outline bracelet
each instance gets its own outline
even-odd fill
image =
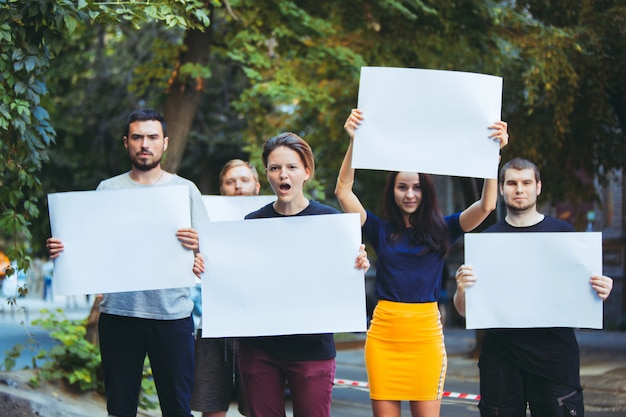
[[[354,180],[353,180],[349,182],[345,182],[343,181],[338,177],[337,181],[339,186],[344,187],[351,187],[354,182]]]

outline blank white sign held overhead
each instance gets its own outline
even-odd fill
[[[396,171],[420,172],[434,174],[482,178],[497,178],[499,143],[487,137],[493,132],[487,128],[501,119],[502,78],[494,76],[473,73],[405,68],[361,67],[358,108],[363,111],[364,120],[356,131],[353,154],[353,164],[354,168]]]

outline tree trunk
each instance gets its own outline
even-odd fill
[[[186,64],[199,64],[203,66],[208,65],[212,33],[209,27],[204,30],[188,29],[185,34],[184,45],[176,68],[172,76],[164,108],[164,116],[167,122],[167,135],[169,139],[169,146],[163,166],[166,171],[175,173],[179,169],[188,138],[188,135],[203,93],[204,79],[200,77],[194,77],[180,74],[180,68]]]

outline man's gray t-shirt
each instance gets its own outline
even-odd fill
[[[102,313],[122,316],[162,320],[175,320],[189,317],[193,308],[193,303],[190,297],[190,288],[175,288],[171,289],[111,293],[105,294],[99,308]],[[187,185],[189,189],[191,216],[191,227],[197,230],[199,225],[209,220],[200,192],[193,182],[175,175],[171,179],[160,184],[152,185],[144,185],[134,182],[130,177],[130,171],[101,182],[97,188],[97,191],[130,189],[135,188]],[[130,275],[127,279],[134,279]],[[190,263],[189,268],[194,266]]]

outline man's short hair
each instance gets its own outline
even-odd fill
[[[537,166],[532,162],[526,159],[517,157],[509,161],[501,167],[500,171],[499,178],[500,183],[504,183],[505,174],[508,169],[523,170],[528,169],[532,169],[537,183],[541,182],[540,172]]]
[[[245,166],[249,168],[252,173],[256,183],[259,183],[259,178],[258,173],[255,167],[249,162],[244,161],[240,159],[232,159],[225,164],[220,172],[219,177],[219,183],[221,187],[223,185],[224,177],[229,170],[236,167],[241,166]]]
[[[166,124],[164,116],[156,111],[152,109],[136,109],[128,116],[124,132],[124,136],[128,137],[130,124],[139,121],[156,121],[160,122],[162,127],[163,133],[163,137],[167,137],[166,130]]]

